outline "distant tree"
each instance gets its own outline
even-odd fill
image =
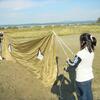
[[[100,16],[97,20],[97,23],[100,23]]]

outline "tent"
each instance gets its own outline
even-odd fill
[[[53,84],[56,79],[58,74],[63,72],[63,68],[65,67],[66,63],[65,64],[66,59],[68,56],[67,53],[68,53],[70,52],[70,49],[65,51],[65,47],[63,42],[61,42],[61,41],[55,33],[56,32],[50,32],[48,33],[43,35],[30,37],[21,37],[11,36],[7,34],[4,34],[3,40],[2,55],[6,60],[16,61],[24,66],[29,70],[35,73],[38,79],[40,79],[45,86],[49,86],[53,85]],[[66,53],[65,55],[65,52],[68,52]],[[67,77],[69,77],[68,75]]]

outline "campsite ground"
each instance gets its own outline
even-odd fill
[[[51,88],[48,88],[44,87],[40,80],[36,79],[36,77],[33,72],[32,72],[28,70],[23,66],[15,62],[14,62],[3,60],[4,61],[0,61],[0,100],[61,100],[58,96],[57,94],[52,94],[51,92]],[[94,100],[100,100],[100,67],[99,68],[100,64],[99,58],[100,60],[100,53],[99,55],[100,49],[99,43],[100,45],[100,26],[95,26],[99,28],[94,30],[91,28],[92,32],[94,31],[94,34],[92,35],[96,36],[98,42],[97,45],[95,52],[95,57],[93,66],[94,72],[95,77],[93,81],[93,88]],[[70,32],[70,35],[65,35],[60,37],[71,47],[75,54],[79,49],[79,34],[76,34],[78,31],[80,34],[81,29],[76,31],[74,35],[74,30],[71,29],[71,28],[69,29],[73,31]],[[59,33],[63,32],[64,35],[67,31],[68,33],[68,29],[64,30],[64,27],[61,31],[61,28],[58,28],[58,31],[56,28],[55,31]],[[13,36],[13,31],[14,33],[16,31],[9,30],[5,30],[3,31],[11,33]],[[21,31],[21,35],[24,37],[25,34],[24,31],[19,30]],[[35,32],[36,34],[36,30],[42,33],[42,31],[38,29],[36,29]],[[16,36],[20,36],[20,34],[16,34]],[[48,29],[45,30],[45,34],[46,33]],[[87,32],[86,30],[81,31],[84,32],[82,31]],[[18,33],[18,29],[16,32],[17,33]],[[33,30],[32,31],[34,34]],[[26,36],[27,38],[27,33]]]

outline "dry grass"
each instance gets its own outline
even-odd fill
[[[40,80],[36,79],[36,76],[30,71],[26,69],[26,68],[19,64],[14,62],[6,61],[0,61],[0,100],[59,100],[56,94],[54,96],[51,92],[51,88],[48,88],[44,87]],[[99,26],[95,26],[95,29],[93,25],[92,27],[90,26],[86,27],[87,26],[79,26],[82,27],[77,29],[77,30],[72,29],[72,32],[71,29],[67,27],[65,28],[57,27],[59,28],[52,29],[54,30],[59,34],[65,35],[66,34],[73,34],[74,35],[61,36],[63,37],[62,38],[71,48],[74,52],[75,54],[79,49],[79,35],[76,33],[88,32],[96,32],[92,35],[95,35],[97,38],[98,43],[95,52],[95,57],[93,66],[94,72],[95,77],[93,81],[93,88],[94,100],[100,100],[100,80],[99,82],[100,76],[100,60],[99,62],[100,57],[99,53],[100,49],[100,36],[99,31],[100,33],[100,28]],[[44,32],[46,33],[49,30],[47,29],[52,30],[49,28],[45,29],[41,29],[43,30],[37,29],[33,29],[15,30],[17,29],[11,30],[2,30],[10,34],[12,34],[12,36],[17,36],[15,37],[23,36],[27,37],[27,33],[26,35],[27,31],[29,35],[30,32],[32,36],[36,35],[37,31],[38,33],[38,35]],[[90,30],[90,27],[92,28]],[[66,91],[65,92],[66,94]]]

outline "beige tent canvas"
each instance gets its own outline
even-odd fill
[[[40,79],[45,86],[52,86],[57,77],[58,74],[63,72],[63,68],[64,68],[66,64],[65,62],[67,58],[67,54],[66,56],[65,53],[66,51],[68,54],[69,52],[69,50],[65,49],[64,45],[62,44],[61,43],[57,36],[54,32],[49,32],[49,33],[39,36],[34,36],[29,38],[25,37],[26,38],[21,37],[17,37],[8,35],[9,34],[4,34],[3,41],[3,45],[2,56],[7,60],[16,61],[24,66],[29,70],[35,73],[38,79]],[[65,50],[66,50],[65,52],[64,51]],[[69,77],[68,75],[67,77]]]

